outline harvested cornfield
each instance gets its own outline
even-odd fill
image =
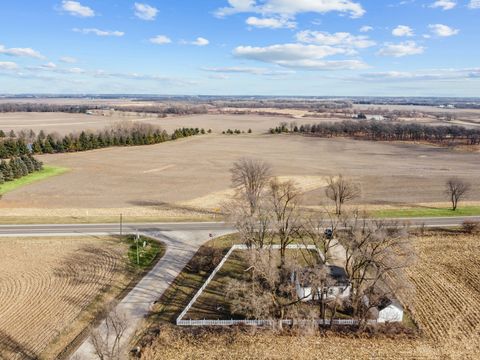
[[[158,336],[143,351],[143,360],[204,358],[213,359],[285,359],[304,358],[349,359],[480,359],[480,240],[478,236],[446,231],[430,233],[415,239],[415,246],[418,257],[417,264],[408,271],[416,290],[409,295],[413,298],[412,313],[421,331],[417,336],[398,335],[395,329],[391,329],[388,334],[356,334],[344,335],[332,332],[317,334],[307,330],[300,330],[301,334],[282,334],[263,331],[254,334],[252,329],[200,330],[179,329],[174,327],[166,326],[161,329]]]
[[[108,298],[99,295],[111,294],[127,284],[127,265],[126,258],[127,246],[112,238],[91,238],[33,238],[19,239],[5,238],[0,240],[0,359],[18,359],[53,358],[88,324],[88,314]]]
[[[416,266],[410,270],[410,275],[415,286],[416,292],[414,307],[414,316],[426,337],[453,351],[479,351],[480,335],[480,237],[476,235],[450,234],[433,234],[416,239],[416,248],[419,259]]]

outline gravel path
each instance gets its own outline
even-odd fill
[[[128,323],[121,346],[126,346],[128,342],[134,335],[141,321],[150,310],[152,305],[164,292],[184,267],[201,245],[209,239],[209,234],[212,233],[214,237],[225,235],[231,231],[225,230],[208,231],[206,230],[198,230],[194,231],[163,231],[161,232],[149,231],[144,232],[144,234],[162,241],[168,246],[165,255],[155,266],[117,306],[117,313],[126,316]],[[88,337],[70,358],[77,360],[96,359],[90,340]],[[98,328],[103,335],[107,333],[105,321],[103,321]]]

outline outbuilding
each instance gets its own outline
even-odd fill
[[[403,315],[404,311],[403,307],[397,300],[387,299],[379,306],[377,308],[378,312],[377,321],[379,323],[403,322]]]

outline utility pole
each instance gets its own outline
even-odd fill
[[[121,212],[120,217],[120,236],[123,236],[123,215]]]
[[[137,265],[139,265],[139,250],[138,245],[140,238],[139,234],[138,233],[138,228],[136,231],[136,244],[137,260]]]

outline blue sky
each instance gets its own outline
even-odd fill
[[[480,96],[480,0],[147,0],[129,1],[99,0],[5,0],[0,5],[0,93],[118,93],[165,94],[364,96]]]

